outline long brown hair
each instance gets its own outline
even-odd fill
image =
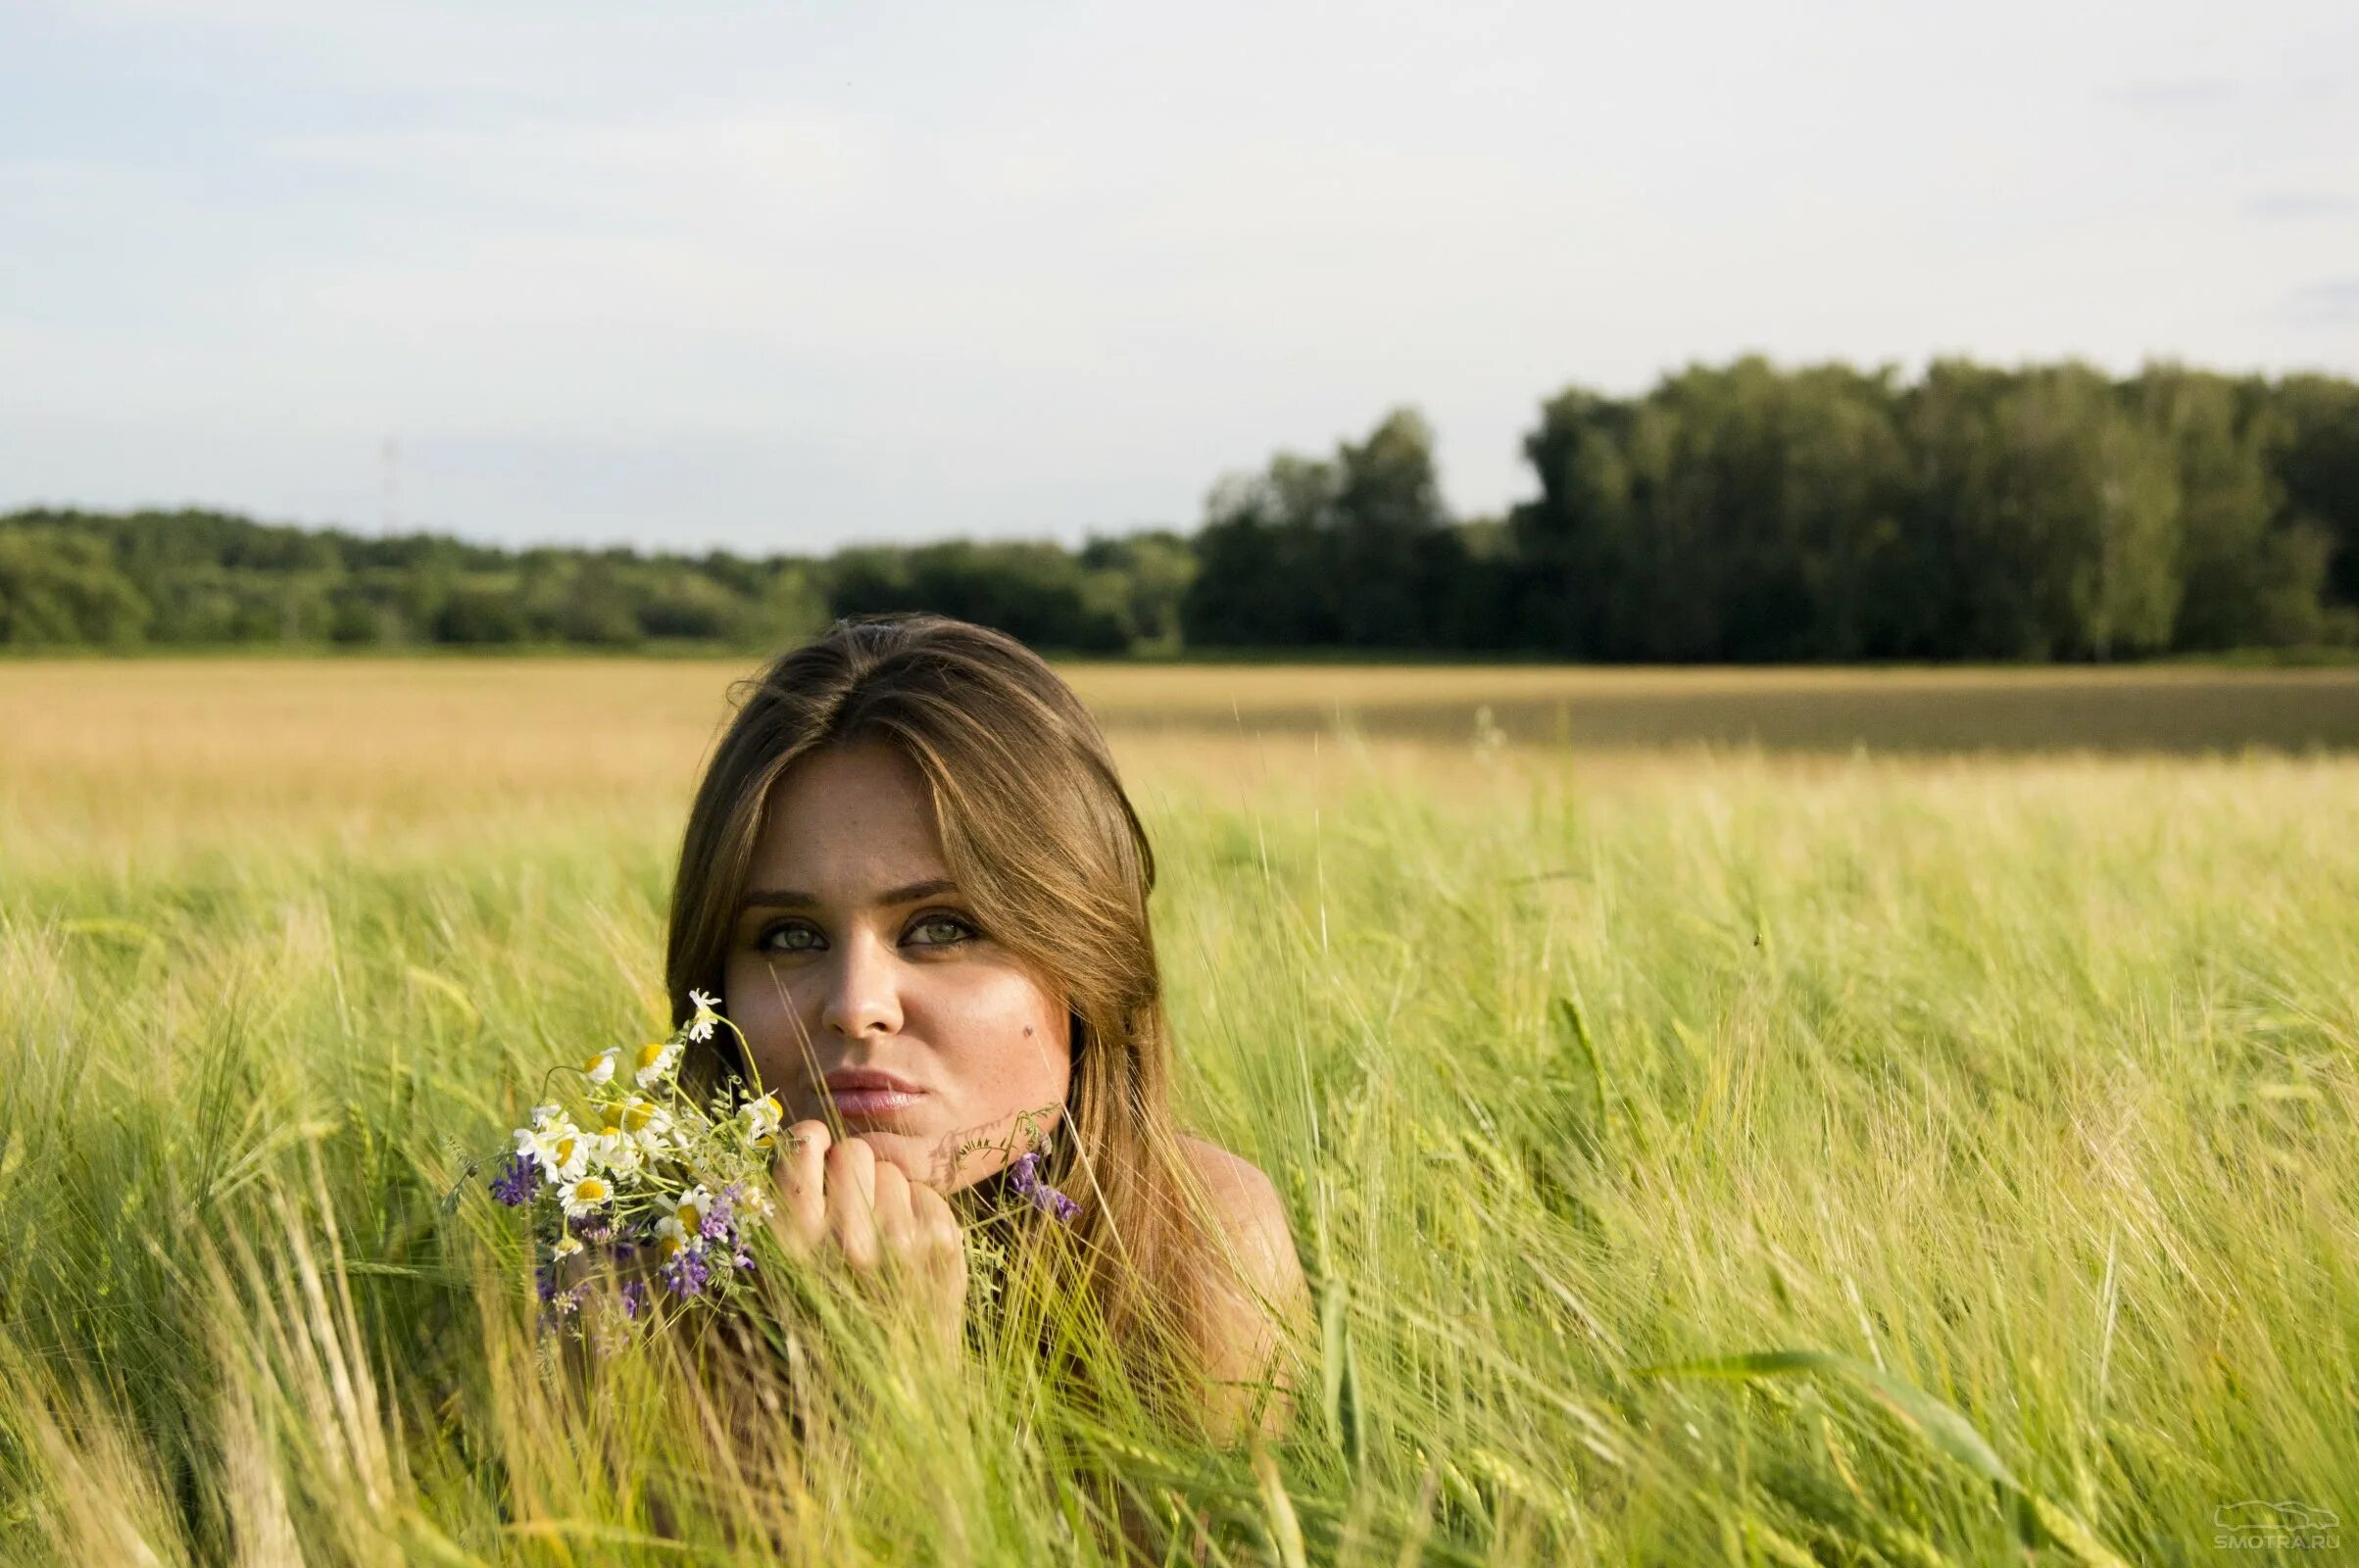
[[[1209,1233],[1202,1184],[1187,1163],[1170,1108],[1167,1025],[1148,906],[1155,877],[1155,857],[1097,723],[1069,687],[1035,654],[1008,635],[948,616],[847,616],[817,638],[781,656],[738,689],[739,705],[701,781],[688,816],[670,908],[665,974],[676,1021],[692,1016],[691,989],[718,994],[740,895],[773,786],[796,760],[828,746],[877,738],[901,747],[927,779],[947,864],[988,934],[1059,987],[1070,1003],[1071,1083],[1044,1176],[1080,1202],[1082,1213],[1053,1251],[1027,1250],[1032,1267],[1054,1254],[1079,1269],[1102,1328],[1119,1349],[1134,1392],[1161,1415],[1187,1417],[1208,1347],[1205,1285],[1226,1256]],[[726,1030],[701,1069],[717,1077],[746,1072]]]

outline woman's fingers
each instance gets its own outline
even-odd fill
[[[911,1184],[899,1166],[881,1160],[875,1166],[872,1212],[880,1257],[888,1263],[906,1254],[912,1226],[911,1203]]]
[[[924,1183],[911,1183],[911,1224],[908,1256],[912,1265],[940,1280],[955,1275],[962,1287],[965,1267],[964,1242],[957,1215],[946,1196]]]
[[[935,1282],[945,1277],[944,1262],[955,1250],[962,1267],[963,1246],[956,1215],[947,1199],[930,1185],[909,1179],[897,1165],[879,1160],[873,1164],[874,1180],[871,1211],[876,1264],[885,1271],[915,1273]]]
[[[875,1155],[874,1148],[859,1137],[832,1141],[823,1123],[810,1120],[789,1128],[790,1151],[780,1169],[780,1225],[799,1257],[822,1244],[858,1276],[889,1276],[913,1288],[912,1303],[920,1302],[951,1332],[959,1320],[966,1285],[966,1251],[955,1209],[942,1193]]]
[[[959,1342],[967,1288],[967,1256],[963,1238],[951,1203],[941,1193],[926,1184],[911,1183],[911,1226],[907,1274],[928,1308],[933,1327],[945,1347],[955,1349]]]
[[[855,1138],[831,1145],[824,1157],[826,1192],[826,1225],[828,1234],[847,1263],[862,1272],[873,1269],[878,1260],[877,1232],[873,1212],[878,1167],[873,1149],[861,1139]]]
[[[808,1255],[826,1229],[826,1190],[824,1161],[832,1144],[832,1136],[824,1121],[804,1120],[787,1128],[787,1152],[778,1165],[776,1180],[781,1193],[777,1227],[789,1253],[798,1257]]]

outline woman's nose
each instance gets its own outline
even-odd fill
[[[887,947],[870,933],[852,934],[839,945],[829,977],[820,1022],[822,1029],[856,1040],[866,1034],[893,1034],[902,1028],[896,958]]]

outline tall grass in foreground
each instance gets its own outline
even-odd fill
[[[1592,761],[1559,753],[1140,743],[1127,760],[1163,865],[1157,924],[1194,1124],[1261,1164],[1287,1198],[1320,1310],[1295,1431],[1268,1453],[1193,1451],[1131,1420],[1065,1407],[1007,1360],[925,1383],[850,1319],[802,1349],[817,1436],[798,1454],[775,1424],[733,1430],[659,1349],[615,1356],[596,1403],[572,1403],[534,1344],[522,1246],[464,1159],[499,1146],[550,1056],[642,1037],[657,1015],[659,913],[686,771],[569,789],[563,765],[477,789],[454,744],[448,797],[310,799],[294,750],[259,804],[226,789],[217,812],[165,787],[173,833],[143,819],[139,777],[115,801],[39,802],[37,780],[0,778],[30,825],[0,839],[0,1560],[290,1562],[1089,1561],[1118,1496],[1145,1518],[1209,1517],[1209,1561],[1903,1563],[2214,1561],[2214,1509],[2249,1497],[2359,1510],[2359,763],[2334,760],[1774,763],[1749,755]]]

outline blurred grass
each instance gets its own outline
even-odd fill
[[[498,1148],[545,1059],[642,1031],[657,1012],[661,908],[682,805],[722,705],[722,669],[614,663],[15,666],[0,671],[0,1561],[1087,1561],[1107,1477],[1227,1521],[1212,1560],[1757,1562],[2209,1561],[2216,1506],[2254,1497],[2349,1510],[2359,1476],[2359,761],[2321,756],[1783,757],[1748,748],[1597,753],[1492,742],[1127,732],[1117,746],[1164,867],[1156,913],[1191,1121],[1263,1166],[1286,1195],[1321,1311],[1301,1422],[1269,1459],[1184,1451],[1149,1430],[1060,1407],[1001,1365],[960,1391],[841,1368],[821,1462],[797,1465],[686,1419],[660,1357],[620,1357],[598,1406],[572,1407],[539,1375],[515,1239],[464,1161]],[[652,1476],[686,1499],[666,1541],[640,1489]]]

